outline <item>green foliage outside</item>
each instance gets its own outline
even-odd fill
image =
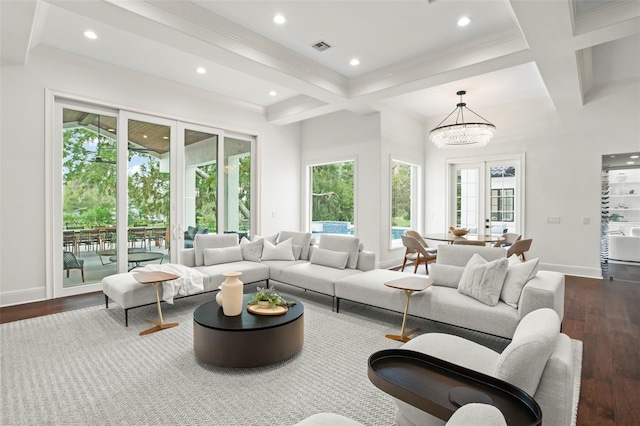
[[[391,176],[392,192],[392,198],[391,202],[392,210],[392,226],[407,227],[411,227],[411,176],[412,166],[394,161],[392,164]]]
[[[114,226],[116,221],[116,141],[101,136],[99,141],[97,134],[85,128],[74,128],[63,131],[63,224],[65,228],[93,228],[99,226]],[[167,225],[169,221],[170,197],[170,174],[161,172],[159,159],[146,153],[129,151],[129,162],[135,157],[145,158],[137,172],[128,175],[128,195],[129,199],[128,222],[130,226]],[[207,227],[212,232],[217,232],[217,163],[198,166],[205,173],[196,177],[196,227]],[[240,231],[248,231],[250,226],[250,190],[251,157],[247,156],[239,159],[239,170],[240,190],[239,197]]]
[[[312,166],[312,221],[342,221],[352,223],[354,222],[354,161]]]

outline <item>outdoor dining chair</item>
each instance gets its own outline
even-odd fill
[[[66,272],[67,278],[69,278],[71,269],[80,269],[82,277],[82,282],[85,282],[84,271],[84,259],[79,259],[71,252],[67,251],[63,251],[63,268]]]

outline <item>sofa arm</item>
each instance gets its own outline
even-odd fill
[[[550,271],[538,271],[537,275],[532,279],[526,283],[521,294],[518,305],[518,312],[520,320],[529,313],[540,308],[549,308],[555,310],[562,322],[564,314],[565,275],[558,272]]]
[[[357,264],[356,269],[363,271],[367,271],[375,269],[375,253],[370,251],[363,250],[359,252]]]
[[[188,248],[186,249],[182,249],[180,252],[180,260],[181,264],[188,267],[192,267],[196,266],[195,259],[195,249],[193,248]]]

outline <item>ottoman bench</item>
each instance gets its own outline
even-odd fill
[[[128,311],[133,308],[149,305],[157,303],[154,287],[149,285],[145,285],[138,282],[134,277],[134,273],[128,272],[108,276],[102,279],[103,292],[105,296],[105,305],[108,310],[109,306],[109,298],[124,309],[125,313],[125,326],[128,326]],[[162,300],[162,286],[160,286],[159,291]],[[180,298],[176,295],[174,299]],[[192,295],[197,293],[189,293]]]

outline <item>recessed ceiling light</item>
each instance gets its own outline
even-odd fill
[[[273,17],[273,21],[277,24],[282,24],[286,22],[286,20],[284,16],[279,14]]]
[[[632,159],[636,159],[640,157],[639,155],[633,155],[629,157]]]
[[[108,128],[107,131],[112,132],[114,132],[116,130],[112,128]]]
[[[462,17],[458,20],[457,25],[462,27],[464,26],[467,26],[471,21],[471,19],[467,17]]]
[[[633,161],[628,161],[626,164],[631,165],[636,163]]]
[[[97,34],[95,32],[88,30],[84,32],[84,36],[90,39],[97,39]]]
[[[168,140],[170,138],[167,136],[163,136],[164,141],[165,140]]]
[[[355,58],[350,61],[350,65],[355,66],[359,65],[360,63],[360,61],[356,58]]]
[[[145,134],[144,133],[143,138],[147,139],[147,135]]]
[[[204,74],[206,73],[206,69],[202,67],[198,67],[196,70],[196,72],[200,74]]]
[[[277,94],[277,92],[273,90],[272,89],[269,93],[270,96],[276,96]]]

